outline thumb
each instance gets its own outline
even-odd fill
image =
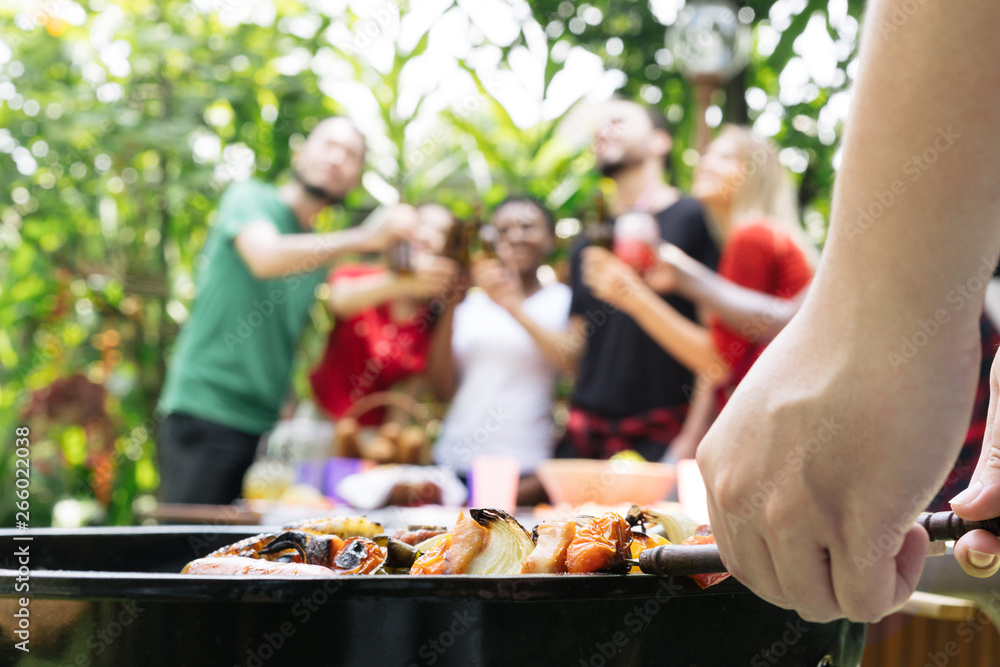
[[[1000,515],[1000,435],[997,431],[997,413],[1000,384],[998,380],[998,362],[996,357],[991,369],[989,407],[982,451],[969,487],[952,499],[951,504],[955,514],[966,520],[984,520]],[[955,542],[954,552],[955,558],[966,573],[976,577],[988,577],[1000,570],[1000,539],[984,530],[974,530],[963,536]]]
[[[1000,394],[1000,383],[998,363],[999,355],[993,362],[990,373],[990,398],[982,450],[969,487],[950,500],[952,507],[956,514],[965,520],[984,520],[1000,515],[1000,433],[997,428],[997,411]]]

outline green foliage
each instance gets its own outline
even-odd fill
[[[197,256],[209,231],[219,194],[230,180],[252,175],[272,181],[288,169],[293,148],[321,118],[344,110],[348,94],[324,87],[319,62],[335,63],[372,92],[386,139],[369,168],[408,201],[438,200],[465,216],[479,200],[489,209],[510,193],[528,193],[545,200],[558,215],[581,217],[590,209],[597,184],[589,152],[559,135],[561,115],[530,128],[519,128],[468,59],[459,59],[460,71],[476,85],[470,104],[441,111],[429,132],[411,133],[430,91],[403,107],[400,93],[409,69],[423,67],[431,30],[396,42],[388,65],[331,37],[337,30],[357,40],[375,24],[373,17],[302,0],[277,0],[273,16],[231,0],[208,12],[181,0],[93,0],[75,16],[0,7],[0,38],[13,54],[5,65],[0,45],[0,341],[0,433],[11,434],[18,424],[30,424],[33,455],[32,524],[45,525],[59,499],[99,499],[102,521],[129,523],[135,497],[156,491],[154,410],[169,350],[193,300]],[[679,184],[689,182],[693,108],[691,92],[662,52],[664,27],[642,0],[596,0],[588,4],[534,0],[519,38],[500,47],[502,61],[526,39],[534,20],[549,34],[542,97],[546,96],[569,46],[583,46],[626,75],[623,93],[659,104],[676,123],[675,162]],[[828,215],[834,143],[808,123],[848,81],[817,89],[813,97],[781,105],[778,81],[801,47],[798,40],[813,15],[827,17],[826,0],[784,2],[800,8],[780,27],[773,54],[754,57],[748,72],[717,96],[729,120],[755,119],[761,111],[746,108],[746,88],[759,88],[784,114],[775,140],[809,157],[802,178],[803,203],[823,216]],[[106,391],[91,408],[102,415],[100,437],[65,410],[38,408],[52,383],[77,376]],[[0,452],[0,526],[13,524],[13,451]],[[300,357],[296,388],[305,392],[304,368],[317,357],[327,316],[319,308]],[[353,224],[377,203],[372,195],[360,188],[327,227]],[[759,38],[774,2],[751,2]],[[386,4],[379,11],[409,12],[409,4]],[[853,56],[853,46],[837,56],[842,71]],[[440,13],[462,10],[456,2],[440,2]],[[850,0],[847,13],[857,19],[862,3]]]
[[[833,160],[837,147],[834,136],[818,133],[816,119],[831,97],[849,86],[848,65],[855,59],[857,46],[850,29],[860,18],[865,4],[859,0],[752,0],[735,3],[754,27],[756,49],[748,69],[715,95],[712,101],[724,110],[726,122],[752,123],[760,116],[761,110],[747,107],[746,91],[756,88],[766,93],[766,101],[781,113],[781,125],[773,137],[781,147],[795,149],[809,162],[800,170],[800,200],[814,236],[822,239],[828,214],[834,176]],[[670,29],[655,16],[649,3],[632,0],[592,0],[583,4],[562,0],[532,0],[531,5],[534,18],[547,31],[550,52],[565,50],[558,43],[582,47],[602,57],[607,68],[621,70],[627,79],[620,93],[661,107],[675,127],[673,159],[676,183],[688,187],[694,162],[691,152],[696,112],[695,97],[690,86],[679,73],[671,53],[665,48],[665,32]],[[786,103],[780,98],[779,80],[785,69],[809,47],[803,34],[813,17],[819,19],[836,45],[836,72],[828,86],[812,82],[814,89],[806,98]],[[776,34],[776,43],[767,55],[760,55],[762,31]],[[545,75],[550,79],[559,68],[559,63],[552,61]],[[845,27],[839,14],[843,11],[850,19]],[[675,16],[665,16],[663,20],[671,22]],[[676,8],[679,3],[660,3]],[[836,13],[838,26],[830,17]],[[818,222],[812,212],[822,215]]]

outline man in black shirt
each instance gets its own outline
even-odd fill
[[[637,451],[648,460],[660,460],[683,423],[693,382],[692,374],[651,339],[632,318],[593,296],[581,280],[581,252],[589,244],[583,236],[574,245],[571,254],[571,276],[573,295],[570,310],[570,329],[580,342],[578,371],[566,435],[557,450],[557,457],[584,458],[606,458],[627,448]],[[615,181],[618,192],[611,209],[614,216],[630,211],[649,212],[656,219],[662,240],[676,245],[714,270],[719,251],[710,234],[700,204],[684,197],[664,179],[664,165],[672,143],[660,113],[629,101],[614,100],[594,139],[594,150],[598,170]],[[679,297],[663,295],[664,300],[688,318],[695,320],[695,305]]]

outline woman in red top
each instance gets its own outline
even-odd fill
[[[356,264],[342,266],[331,272],[329,306],[337,321],[330,334],[324,356],[310,376],[314,396],[318,404],[332,417],[337,418],[361,398],[372,393],[390,389],[399,382],[424,372],[437,311],[443,310],[444,303],[435,308],[433,298],[445,296],[446,289],[454,285],[458,268],[455,262],[439,255],[454,219],[450,211],[439,205],[428,204],[419,207],[421,240],[413,246],[413,273],[403,275],[378,266]],[[363,425],[380,425],[386,417],[384,410],[378,409],[362,415],[358,422]]]
[[[705,208],[724,244],[716,276],[704,267],[692,267],[682,252],[672,247],[662,248],[663,265],[648,272],[642,277],[611,253],[598,247],[585,250],[583,279],[598,297],[624,310],[675,358],[699,375],[696,397],[684,430],[670,449],[673,456],[690,456],[714,413],[758,357],[764,346],[795,310],[812,275],[816,253],[797,223],[793,188],[772,144],[755,137],[746,127],[727,126],[713,142],[699,164],[692,192]],[[686,319],[655,294],[672,290],[711,310],[707,328]],[[720,402],[711,398],[711,388],[715,388]]]

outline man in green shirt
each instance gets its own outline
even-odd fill
[[[408,236],[416,220],[412,209],[403,206],[393,209],[384,225],[321,234],[313,233],[312,222],[322,209],[339,202],[360,183],[366,141],[348,119],[330,117],[316,126],[293,159],[294,179],[280,188],[254,180],[232,184],[220,200],[217,225],[205,244],[198,283],[198,295],[190,319],[179,336],[173,353],[158,408],[165,417],[159,428],[157,441],[161,460],[162,500],[166,502],[227,504],[239,496],[243,476],[253,459],[260,436],[274,424],[289,382],[294,352],[306,322],[316,287],[325,279],[327,263],[346,252],[381,252],[395,237]]]

